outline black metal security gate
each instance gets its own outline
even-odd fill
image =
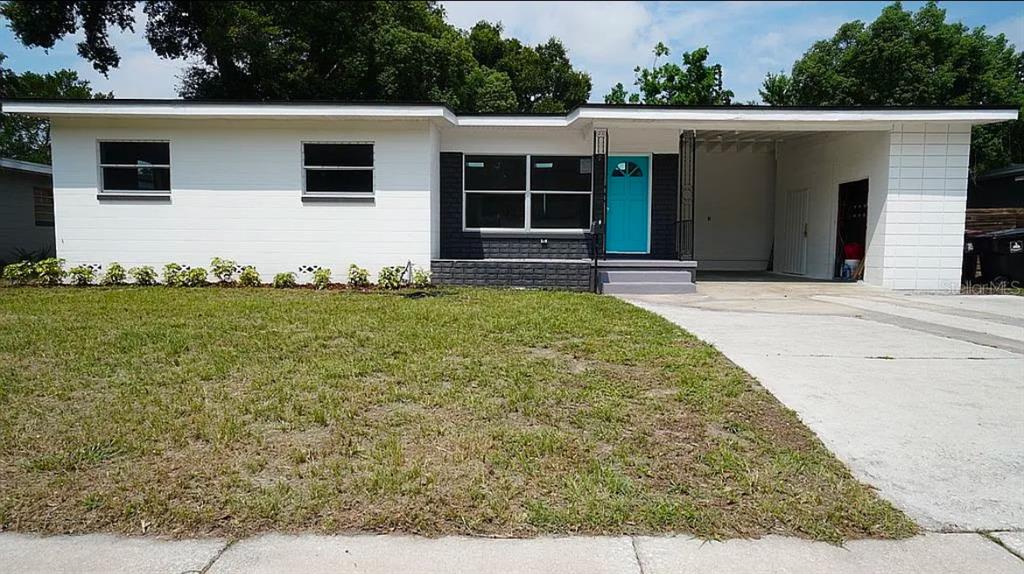
[[[677,213],[676,232],[677,252],[679,260],[694,260],[694,202],[695,180],[696,146],[696,132],[691,130],[681,132],[679,139],[679,203]]]

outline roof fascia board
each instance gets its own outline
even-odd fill
[[[650,122],[678,122],[689,128],[706,127],[714,130],[722,122],[735,129],[739,124],[793,127],[804,124],[810,131],[829,127],[833,129],[857,129],[849,126],[865,126],[860,129],[883,129],[882,125],[897,122],[934,122],[978,124],[1014,120],[1018,117],[1018,110],[1011,108],[987,108],[807,109],[722,107],[718,108],[671,108],[583,105],[564,115],[457,115],[442,104],[390,104],[266,103],[159,101],[94,102],[90,101],[28,101],[10,100],[2,103],[4,112],[54,118],[65,117],[124,117],[213,119],[218,118],[309,119],[428,119],[454,126],[477,127],[568,127],[580,121],[636,123],[648,128]]]
[[[29,173],[45,175],[49,176],[52,175],[52,169],[50,165],[42,164],[31,162],[4,158],[0,158],[0,168],[6,170],[10,170]]]
[[[1018,119],[1018,110],[1012,109],[916,109],[846,110],[824,109],[817,110],[763,109],[751,109],[723,107],[719,109],[668,109],[580,108],[579,117],[597,120],[622,120],[645,121],[671,120],[689,122],[725,121],[730,122],[788,122],[797,123],[810,122],[829,123],[852,122],[910,122],[917,121],[985,123]]]
[[[2,103],[4,113],[14,113],[52,118],[69,117],[106,117],[185,118],[206,119],[229,118],[284,119],[437,119],[455,123],[457,117],[443,106],[408,105],[404,106],[296,104],[264,104],[256,105],[235,103],[194,105],[186,102],[178,103],[143,103],[135,102],[92,104],[88,102],[36,102],[6,101]]]

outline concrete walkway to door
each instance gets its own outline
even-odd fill
[[[864,481],[871,485],[927,529],[946,531],[1024,531],[1024,298],[1011,296],[980,296],[901,294],[864,285],[762,280],[768,277],[699,282],[697,295],[631,296],[627,300],[660,314],[716,346],[789,407]]]

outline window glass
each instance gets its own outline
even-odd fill
[[[590,194],[544,193],[533,193],[531,197],[531,227],[547,229],[588,229],[590,225]]]
[[[304,178],[304,192],[319,193],[355,193],[373,195],[374,177],[373,173],[374,149],[373,143],[303,143]]]
[[[304,166],[359,167],[373,167],[373,144],[318,144],[306,143],[304,147]]]
[[[127,167],[103,167],[103,190],[126,191],[170,191],[170,169],[165,167],[156,168],[150,167],[131,168]]]
[[[591,191],[592,158],[588,156],[531,156],[530,191]]]
[[[369,170],[328,170],[306,169],[306,192],[358,192],[373,193],[373,172]]]
[[[54,226],[54,214],[53,191],[51,188],[34,188],[33,194],[35,226],[51,227]]]
[[[105,165],[157,165],[168,166],[170,162],[169,144],[165,142],[100,142],[100,164]]]
[[[526,156],[471,155],[467,155],[465,159],[465,189],[483,191],[526,191]]]
[[[525,193],[467,193],[465,197],[465,225],[469,228],[517,228],[521,229],[525,227]]]

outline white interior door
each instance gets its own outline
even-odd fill
[[[792,190],[787,193],[786,210],[786,226],[785,235],[786,239],[784,264],[782,272],[800,275],[806,274],[807,240],[808,224],[807,220],[808,208],[808,192],[805,188],[798,190]]]

